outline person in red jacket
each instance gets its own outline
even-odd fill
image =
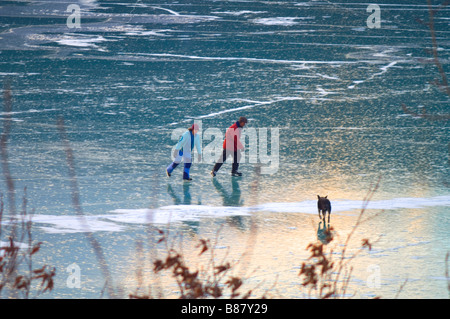
[[[210,174],[215,178],[217,172],[229,156],[233,155],[232,176],[242,176],[242,173],[238,172],[238,169],[241,156],[241,152],[244,148],[240,140],[241,132],[248,120],[244,117],[240,117],[239,120],[229,127],[226,132],[225,137],[223,144],[223,153],[222,155],[215,164],[213,169]]]

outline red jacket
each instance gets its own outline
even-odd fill
[[[238,150],[240,150],[245,149],[240,140],[242,130],[239,124],[239,122],[236,122],[228,128],[225,135],[225,139],[223,143],[223,149],[236,152]]]

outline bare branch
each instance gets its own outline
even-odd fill
[[[11,91],[10,82],[6,81],[4,85],[3,100],[4,98],[4,110],[3,131],[0,140],[0,147],[2,167],[4,176],[6,181],[8,192],[9,210],[12,218],[16,215],[15,194],[15,188],[14,181],[11,174],[9,166],[9,157],[7,149],[11,128],[12,123],[11,119],[12,105],[12,95]]]
[[[66,155],[66,159],[69,171],[69,175],[71,183],[72,195],[72,203],[82,225],[88,240],[93,249],[99,263],[106,282],[105,285],[108,293],[111,298],[116,298],[116,294],[112,285],[111,286],[112,281],[102,248],[100,244],[93,235],[88,224],[82,209],[80,202],[79,190],[74,161],[74,156],[65,130],[64,119],[60,117],[57,124],[61,137]]]
[[[450,96],[450,89],[446,75],[438,56],[438,48],[434,24],[434,13],[435,13],[432,7],[431,0],[427,0],[430,18],[428,26],[429,26],[432,40],[432,51],[434,62],[438,70],[441,77],[441,81],[440,86],[442,86],[446,94]]]
[[[428,114],[424,107],[422,113],[418,113],[414,112],[403,103],[402,104],[402,108],[405,114],[408,114],[414,117],[417,117],[426,119],[431,121],[450,120],[450,114]]]
[[[430,32],[432,46],[431,50],[427,50],[432,56],[430,62],[434,64],[438,71],[440,78],[432,82],[432,84],[436,85],[442,92],[450,97],[450,88],[447,76],[441,63],[438,54],[438,47],[434,22],[434,15],[442,9],[450,4],[450,0],[443,2],[437,9],[433,9],[433,4],[432,6],[431,0],[427,0],[429,16],[429,20],[430,21],[426,22],[421,19],[416,19],[417,22],[426,26],[429,28]],[[404,104],[402,104],[403,113],[411,115],[415,117],[418,117],[433,121],[446,120],[450,120],[450,113],[444,114],[429,114],[425,108],[422,109],[422,113],[418,113],[413,111],[408,107]]]

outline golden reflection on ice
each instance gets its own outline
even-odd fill
[[[236,276],[245,280],[241,292],[252,290],[252,298],[258,298],[264,295],[271,298],[309,298],[308,291],[302,288],[299,273],[301,264],[306,261],[309,256],[307,249],[308,244],[323,241],[323,231],[325,226],[316,214],[306,214],[255,212],[248,216],[236,216],[218,219],[207,219],[195,224],[187,223],[172,226],[170,233],[171,246],[182,253],[191,270],[207,271],[211,264],[210,254],[213,250],[215,263],[226,261],[233,265],[230,275]],[[405,209],[395,211],[367,210],[364,214],[363,222],[355,231],[346,249],[346,259],[358,251],[358,256],[350,262],[349,267],[352,271],[347,297],[370,298],[377,296],[388,298],[394,297],[406,279],[438,275],[443,269],[438,265],[427,266],[426,256],[432,252],[428,249],[433,242],[432,225],[422,223],[425,209]],[[137,239],[142,245],[140,252],[131,249],[124,259],[128,263],[124,268],[132,271],[124,271],[119,281],[128,293],[148,293],[154,297],[171,298],[179,298],[178,286],[167,270],[155,275],[152,262],[157,258],[166,258],[166,248],[163,243],[149,247],[147,238]],[[334,240],[325,246],[326,251],[336,260],[340,258],[348,235],[353,230],[360,211],[332,213],[330,226],[333,228]],[[402,292],[407,296],[418,296],[428,287],[417,287],[415,280],[410,280]],[[214,249],[200,256],[199,240],[208,238],[213,244]],[[361,248],[366,238],[371,244],[371,250]],[[160,235],[153,229],[153,241]],[[409,220],[404,220],[403,216],[408,216]],[[429,289],[439,289],[434,286]]]

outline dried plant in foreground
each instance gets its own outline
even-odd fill
[[[447,287],[449,295],[449,299],[450,297],[450,280],[449,269],[449,265],[448,261],[449,261],[450,254],[448,251],[445,258],[445,274],[447,281]]]
[[[331,227],[325,230],[326,244],[321,242],[311,243],[305,248],[311,253],[306,262],[302,263],[299,275],[302,279],[301,285],[308,289],[308,294],[309,298],[315,297],[320,299],[339,298],[346,298],[348,288],[352,273],[353,267],[350,266],[350,262],[354,259],[365,249],[372,250],[372,243],[366,238],[362,239],[361,247],[348,257],[347,252],[350,242],[357,228],[364,222],[369,219],[363,220],[363,217],[369,202],[378,188],[379,179],[377,184],[368,194],[364,200],[363,206],[355,224],[352,230],[348,235],[341,251],[335,252],[332,248],[328,250],[329,244],[335,240],[335,230]],[[338,258],[334,258],[337,252],[341,256]]]
[[[33,256],[40,251],[41,242],[22,247],[22,241],[18,241],[10,236],[8,244],[0,246],[0,296],[6,295],[9,298],[30,298],[32,290],[35,297],[53,289],[54,285],[55,268],[45,265],[40,268],[33,268]],[[22,222],[24,232],[21,235],[22,239],[27,239],[30,243],[32,242],[31,233],[28,222]]]
[[[5,117],[3,127],[3,131],[0,138],[0,150],[2,169],[6,184],[7,189],[8,211],[9,223],[5,226],[3,220],[5,216],[4,213],[3,194],[0,200],[0,235],[5,235],[7,238],[7,243],[0,242],[0,297],[15,298],[29,298],[32,291],[38,296],[53,289],[54,285],[55,268],[45,265],[40,268],[34,268],[33,263],[33,256],[39,252],[42,242],[34,243],[31,231],[31,215],[27,213],[27,196],[25,187],[22,203],[22,211],[17,213],[15,198],[16,191],[14,181],[9,166],[8,146],[12,122],[11,120],[12,104],[12,95],[9,80],[4,83],[4,93],[3,91]]]
[[[434,18],[435,14],[441,10],[447,7],[450,3],[449,1],[446,1],[441,4],[435,9],[433,7],[432,0],[427,0],[427,4],[429,13],[429,21],[424,21],[420,19],[417,19],[418,22],[428,27],[430,31],[431,42],[432,46],[430,52],[432,56],[427,62],[434,64],[439,74],[439,78],[430,83],[433,84],[437,87],[448,97],[450,97],[450,88],[446,73],[438,55],[439,49],[437,41],[436,31],[435,27]],[[422,107],[421,113],[415,112],[410,109],[406,104],[402,103],[402,108],[405,114],[408,114],[412,116],[426,119],[432,121],[446,121],[450,120],[450,113],[440,114],[433,114],[428,112],[425,107]]]
[[[171,276],[176,282],[178,289],[180,299],[203,299],[232,298],[246,299],[251,296],[253,290],[242,291],[243,279],[230,273],[235,265],[224,260],[216,264],[216,257],[214,253],[214,249],[209,239],[200,239],[198,245],[195,247],[199,249],[198,257],[207,253],[211,254],[206,262],[205,267],[194,267],[189,265],[184,256],[181,250],[170,247],[167,236],[163,231],[159,230],[161,237],[158,243],[165,243],[167,251],[167,257],[156,259],[153,263],[153,273],[159,273],[165,271],[169,272]],[[130,294],[129,298],[151,298],[151,295],[135,294]]]

